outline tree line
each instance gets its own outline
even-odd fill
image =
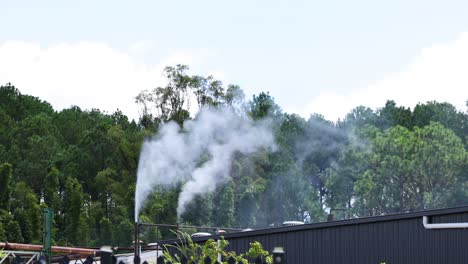
[[[176,216],[177,200],[182,184],[169,190],[156,188],[140,215],[141,221],[151,223],[175,223],[180,220],[185,224],[195,225],[252,228],[276,226],[287,220],[310,222],[325,221],[330,209],[335,209],[335,220],[468,204],[468,114],[448,103],[435,101],[417,104],[413,109],[400,106],[390,100],[381,108],[374,110],[364,106],[357,106],[341,120],[332,122],[317,113],[306,118],[282,110],[268,93],[260,93],[247,100],[239,86],[225,85],[214,78],[188,74],[188,66],[179,65],[165,68],[167,85],[143,91],[135,99],[141,110],[140,120],[131,120],[120,111],[110,114],[97,109],[83,110],[76,106],[57,111],[48,103],[34,96],[21,94],[18,88],[9,83],[0,87],[0,241],[31,243],[41,243],[42,214],[41,208],[50,207],[54,213],[54,243],[62,245],[96,246],[105,244],[128,246],[132,244],[135,184],[140,149],[144,140],[158,133],[160,126],[173,120],[183,128],[184,121],[195,118],[189,107],[232,107],[256,120],[270,119],[277,144],[275,151],[262,151],[247,155],[236,155],[231,165],[231,180],[211,194],[198,196],[181,219]],[[173,233],[164,229],[144,229],[143,238],[146,242],[168,237]]]

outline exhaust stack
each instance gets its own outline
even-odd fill
[[[139,259],[140,255],[140,251],[141,247],[140,242],[140,228],[141,226],[139,222],[135,222],[135,226],[134,241],[134,255],[135,259]]]

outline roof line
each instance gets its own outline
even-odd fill
[[[326,222],[311,223],[302,225],[278,227],[275,227],[244,232],[228,233],[223,235],[226,239],[270,234],[315,229],[362,224],[380,222],[421,217],[424,216],[429,216],[451,214],[463,212],[468,212],[468,206],[458,206],[460,207],[455,207],[440,209],[435,209],[418,211],[406,213],[390,214],[389,215],[375,216],[351,219]],[[215,239],[221,236],[220,234],[207,237],[193,238],[194,241],[200,242],[205,241],[210,238],[214,238]],[[161,241],[161,244],[171,244],[178,241],[176,238],[171,240],[167,240]]]

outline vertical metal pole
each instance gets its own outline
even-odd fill
[[[139,222],[135,222],[135,226],[134,243],[134,256],[136,257],[140,255],[140,226]]]
[[[51,242],[52,244],[52,227],[53,213],[51,209],[46,207],[43,211],[44,218],[43,227],[43,248],[42,252],[46,258],[46,263],[51,264],[52,257],[51,246],[52,248]]]

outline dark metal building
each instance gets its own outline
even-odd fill
[[[468,210],[468,206],[454,208],[431,210],[401,214],[346,220],[258,230],[240,233],[233,233],[224,235],[230,244],[228,249],[238,252],[245,252],[248,248],[250,242],[257,241],[270,251],[278,245],[285,248],[287,263],[292,264],[306,263],[335,264],[378,264],[382,263],[391,264],[439,264],[446,263],[451,264],[468,263]],[[202,243],[209,237],[193,239]],[[426,223],[422,224],[425,217]]]

